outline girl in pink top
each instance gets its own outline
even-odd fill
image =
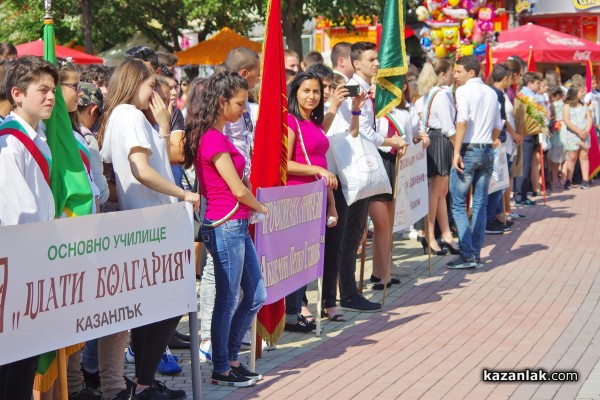
[[[322,128],[324,117],[324,106],[323,85],[319,76],[312,72],[302,72],[291,82],[288,95],[288,159],[287,185],[294,185],[312,182],[321,178],[326,180],[328,189],[327,220],[332,222],[327,226],[332,227],[336,225],[338,217],[332,190],[337,188],[338,182],[335,175],[327,170],[327,163],[326,154],[329,147],[329,142]],[[285,330],[296,332],[311,332],[316,326],[310,315],[301,315],[302,301],[305,291],[305,286],[286,296],[286,321]],[[328,305],[323,315],[329,315],[337,321],[344,321],[343,316],[336,314],[336,306]]]
[[[254,385],[263,376],[251,372],[237,359],[242,339],[266,298],[266,290],[256,252],[248,230],[248,217],[251,210],[261,213],[267,213],[267,209],[251,193],[248,182],[243,178],[245,159],[222,132],[226,123],[238,121],[246,110],[248,87],[246,80],[235,72],[220,72],[206,80],[198,101],[189,104],[185,130],[185,168],[195,165],[202,193],[207,198],[207,209],[201,232],[201,238],[214,260],[214,268],[216,293],[211,330],[213,371],[212,384],[241,387]],[[243,292],[242,301],[238,303],[241,288]]]

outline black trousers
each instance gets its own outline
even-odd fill
[[[365,227],[368,210],[369,199],[364,199],[356,202],[348,207],[347,217],[340,250],[341,252],[338,265],[339,271],[339,276],[340,296],[342,300],[347,300],[353,297],[358,293],[355,276],[356,270],[356,255]]]
[[[131,332],[132,345],[135,356],[135,370],[139,385],[152,386],[154,383],[156,370],[168,344],[170,339],[178,324],[181,316],[168,319],[132,329]]]
[[[523,175],[515,178],[515,200],[520,202],[527,199],[527,192],[531,190],[531,177],[532,156],[536,148],[535,137],[531,136],[527,136],[522,143],[522,157]]]
[[[338,189],[333,191],[338,219],[337,225],[332,228],[326,228],[325,242],[324,263],[322,298],[322,308],[336,307],[336,303],[338,272],[338,268],[341,256],[340,250],[345,229],[348,210],[348,208],[338,179]]]
[[[33,384],[39,360],[39,355],[0,366],[0,400],[31,400],[32,396]]]

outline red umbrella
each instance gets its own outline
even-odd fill
[[[74,63],[81,64],[102,64],[104,59],[91,55],[65,47],[64,46],[56,45],[56,57],[68,59],[70,57]],[[16,45],[19,56],[26,55],[31,55],[43,57],[44,53],[44,45],[42,39],[31,42],[18,45]]]
[[[512,55],[516,55],[527,61],[530,56],[530,46],[533,50],[533,58],[535,62],[548,63],[582,63],[590,60],[594,62],[600,61],[600,45],[590,41],[537,25],[530,23],[519,27],[499,33],[499,44],[492,49],[492,55],[494,63],[502,62]]]

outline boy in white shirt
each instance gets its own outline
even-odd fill
[[[40,128],[40,122],[50,117],[55,101],[55,89],[59,80],[57,68],[41,58],[31,56],[24,56],[7,65],[5,85],[8,99],[15,108],[0,127],[0,204],[0,226],[5,226],[45,221],[54,219],[55,215],[54,201],[49,184],[51,165],[51,154],[44,131]],[[29,358],[0,366],[0,400],[30,400],[32,393],[32,389],[39,356],[34,356]]]

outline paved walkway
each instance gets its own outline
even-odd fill
[[[412,278],[390,288],[383,312],[375,314],[345,312],[348,322],[342,324],[325,321],[323,336],[285,333],[277,350],[263,353],[263,358],[257,361],[257,368],[266,378],[253,388],[234,389],[214,386],[203,380],[203,398],[254,399],[286,399],[290,398],[381,399],[600,399],[600,279],[598,262],[600,186],[587,191],[576,189],[551,195],[546,205],[520,209],[529,218],[515,223],[511,233],[487,237],[484,252],[485,268],[466,271],[449,270],[443,266],[452,256],[434,257],[432,278],[427,274],[427,259],[416,242],[395,240],[394,261],[412,273]],[[481,381],[483,368],[495,370],[543,369],[547,371],[577,371],[578,382],[534,383],[490,383]],[[166,377],[169,385],[186,388],[191,399],[189,355],[182,354],[183,374],[174,378]],[[375,300],[381,300],[381,293],[373,292],[367,287],[365,294]],[[365,275],[370,277],[370,260]],[[314,306],[315,290],[310,292]]]

